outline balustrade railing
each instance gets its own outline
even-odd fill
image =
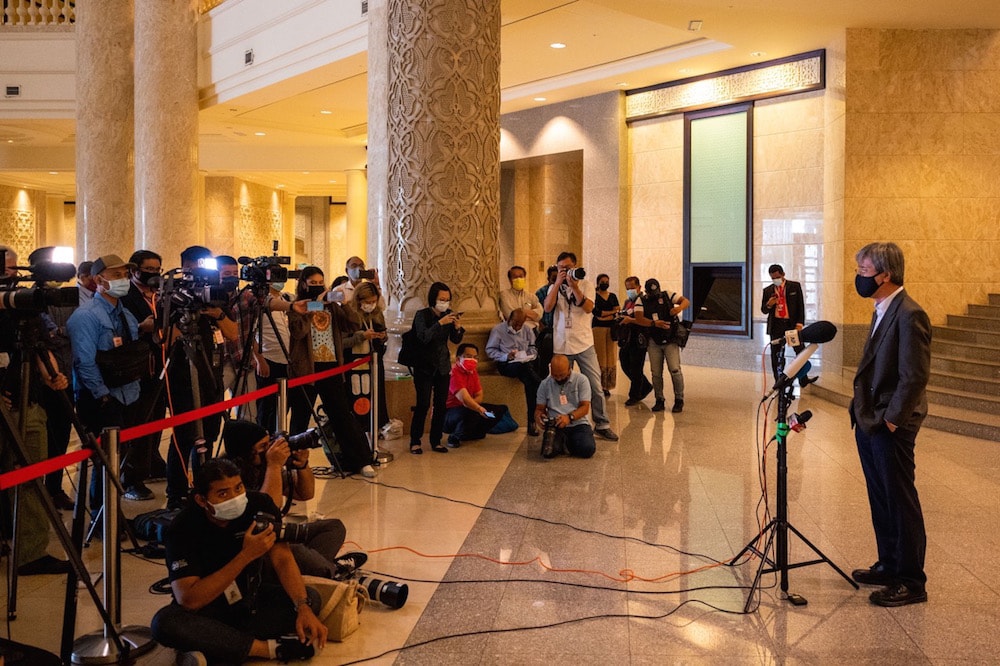
[[[75,23],[75,0],[3,0],[0,26],[25,26],[30,27],[65,26]]]

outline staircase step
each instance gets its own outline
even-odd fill
[[[954,389],[980,395],[1000,397],[1000,380],[981,378],[966,374],[946,371],[939,371],[932,369],[929,381],[929,387],[940,389]]]
[[[964,315],[947,315],[947,320],[948,326],[952,326],[979,331],[987,331],[1000,333],[1000,318],[994,318],[978,316]]]
[[[1000,412],[1000,398],[971,393],[954,389],[942,389],[928,385],[927,393],[930,404],[936,404],[968,410],[973,413],[979,414],[983,417],[996,417]]]
[[[979,379],[987,379],[1000,380],[1000,362],[977,360],[932,353],[931,366],[932,372],[944,372],[965,375]]]
[[[1000,305],[992,305],[970,304],[968,307],[967,315],[978,317],[982,317],[996,319],[1000,319]]]
[[[993,332],[954,326],[932,326],[932,340],[951,341],[961,342],[986,346],[1000,348],[1000,332]]]
[[[988,295],[988,303],[991,305],[1000,305],[1000,294],[992,293]]]
[[[969,344],[962,342],[943,340],[934,338],[931,345],[932,357],[943,357],[1000,363],[1000,347],[993,347],[985,345]]]

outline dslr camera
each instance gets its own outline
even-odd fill
[[[584,279],[586,275],[586,270],[582,267],[574,267],[576,268],[571,268],[566,271],[566,275],[570,278],[578,281]]]
[[[321,447],[323,443],[322,438],[323,434],[319,427],[314,427],[300,433],[293,435],[288,435],[282,432],[275,433],[272,437],[272,441],[280,437],[284,437],[288,443],[289,449],[293,452],[305,449],[311,449]]]
[[[549,418],[543,419],[543,429],[541,453],[542,457],[548,459],[554,458],[561,450],[561,444],[557,440],[559,435],[556,423],[556,418]]]
[[[254,517],[254,523],[251,529],[253,534],[258,534],[266,530],[268,526],[272,526],[278,542],[301,544],[306,542],[310,535],[310,523],[284,523],[280,517],[264,512],[257,512]]]

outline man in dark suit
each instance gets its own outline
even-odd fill
[[[786,280],[782,265],[772,264],[768,270],[772,283],[763,290],[761,312],[767,316],[766,332],[772,342],[783,340],[786,331],[795,329],[800,330],[804,327],[805,310],[802,287],[798,282]],[[785,348],[784,344],[771,344],[771,363],[774,377],[777,381],[779,374],[779,365],[783,359]],[[799,385],[803,387],[817,380],[804,375],[799,380]],[[792,347],[797,354],[805,348],[803,344]]]
[[[875,311],[872,326],[854,381],[854,394],[849,410],[867,487],[879,559],[871,568],[855,570],[851,575],[858,583],[884,586],[869,596],[875,605],[891,607],[926,601],[924,564],[926,539],[923,517],[915,484],[914,448],[916,435],[927,413],[926,387],[930,371],[931,328],[927,313],[903,290],[904,264],[902,250],[893,243],[871,243],[857,252],[856,290],[862,297],[875,299]]]

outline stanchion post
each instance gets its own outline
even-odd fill
[[[119,427],[103,429],[101,436],[101,442],[105,449],[107,464],[104,468],[103,491],[103,581],[104,603],[111,625],[106,624],[103,630],[83,636],[75,641],[71,660],[73,664],[105,664],[132,663],[133,659],[151,649],[155,645],[149,627],[134,625],[120,629],[121,619],[121,583],[119,533],[119,499],[118,488],[110,476],[119,472]],[[121,642],[122,650],[118,649],[114,640],[116,633]]]
[[[274,432],[287,432],[288,422],[288,393],[287,378],[279,378],[278,383],[277,404],[275,426]]]
[[[393,460],[393,453],[386,451],[378,450],[380,390],[380,355],[374,348],[373,344],[371,349],[369,366],[370,374],[370,421],[371,443],[374,459],[381,466]]]

